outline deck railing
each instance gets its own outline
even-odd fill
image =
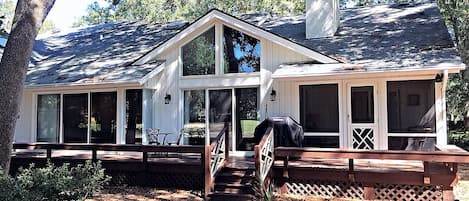
[[[210,157],[210,146],[196,145],[165,146],[145,145],[110,144],[62,144],[40,143],[15,143],[12,149],[19,150],[45,150],[47,159],[54,159],[52,155],[53,151],[65,150],[86,151],[91,151],[91,160],[95,161],[99,160],[99,151],[131,152],[142,153],[142,163],[147,170],[149,166],[149,153],[158,153],[164,157],[168,156],[169,153],[175,153],[179,156],[182,154],[192,154],[190,155],[199,154],[200,156],[201,168],[200,170],[201,174],[205,174],[205,178],[210,178],[210,173],[207,177],[208,172],[206,167],[210,164]],[[204,193],[207,194],[206,188],[204,188]]]
[[[418,151],[407,151],[385,150],[349,150],[326,148],[301,148],[279,147],[274,150],[277,158],[283,159],[283,177],[288,178],[289,157],[304,158],[327,159],[348,159],[348,171],[350,180],[354,180],[354,159],[369,159],[392,160],[404,160],[420,161],[423,163],[424,171],[424,177],[422,183],[425,184],[430,184],[431,180],[430,179],[429,164],[434,162],[443,163],[449,171],[455,174],[457,171],[457,163],[469,163],[469,153],[452,145],[445,146],[437,146],[437,151],[428,152]]]
[[[273,130],[275,130],[271,127],[268,127],[259,144],[255,146],[254,150],[255,160],[256,175],[260,180],[261,183],[264,183],[265,180],[272,168],[274,160],[274,137]]]

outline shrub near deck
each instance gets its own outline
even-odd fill
[[[100,191],[110,178],[104,174],[104,170],[99,162],[97,163],[92,163],[91,161],[87,161],[84,165],[79,165],[75,167],[71,167],[67,164],[57,167],[50,162],[45,168],[35,168],[33,163],[29,168],[24,169],[20,169],[16,176],[12,177],[0,171],[0,200],[18,201],[23,200],[35,201],[38,200],[83,200],[93,195],[93,193]]]

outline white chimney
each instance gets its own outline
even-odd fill
[[[314,38],[329,37],[334,35],[338,28],[340,19],[339,12],[339,0],[306,0],[306,39]]]

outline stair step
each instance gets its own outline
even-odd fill
[[[223,183],[215,183],[215,187],[214,188],[215,192],[233,193],[246,194],[254,194],[254,191],[252,186],[250,183],[242,184]]]
[[[251,183],[254,181],[255,177],[251,176],[219,176],[215,178],[215,183],[227,183],[236,184]]]
[[[256,200],[254,195],[246,194],[236,194],[230,193],[216,192],[208,195],[208,200],[211,201],[252,201]]]

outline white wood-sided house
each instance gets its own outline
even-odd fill
[[[348,149],[405,149],[413,146],[424,149],[435,144],[447,144],[447,134],[445,110],[445,89],[448,76],[465,68],[459,57],[436,4],[432,2],[367,7],[339,10],[338,0],[307,0],[307,14],[298,16],[280,17],[264,14],[252,14],[233,16],[214,9],[192,23],[176,22],[161,24],[144,24],[137,22],[122,22],[81,28],[65,33],[56,33],[37,39],[26,78],[20,117],[17,123],[15,142],[147,144],[150,140],[146,134],[147,128],[159,128],[161,133],[168,133],[166,141],[176,141],[182,128],[188,134],[182,137],[178,144],[207,144],[222,129],[225,122],[230,123],[232,152],[241,153],[252,150],[251,142],[255,125],[267,117],[290,116],[301,124],[305,132],[304,147],[332,147]]]

